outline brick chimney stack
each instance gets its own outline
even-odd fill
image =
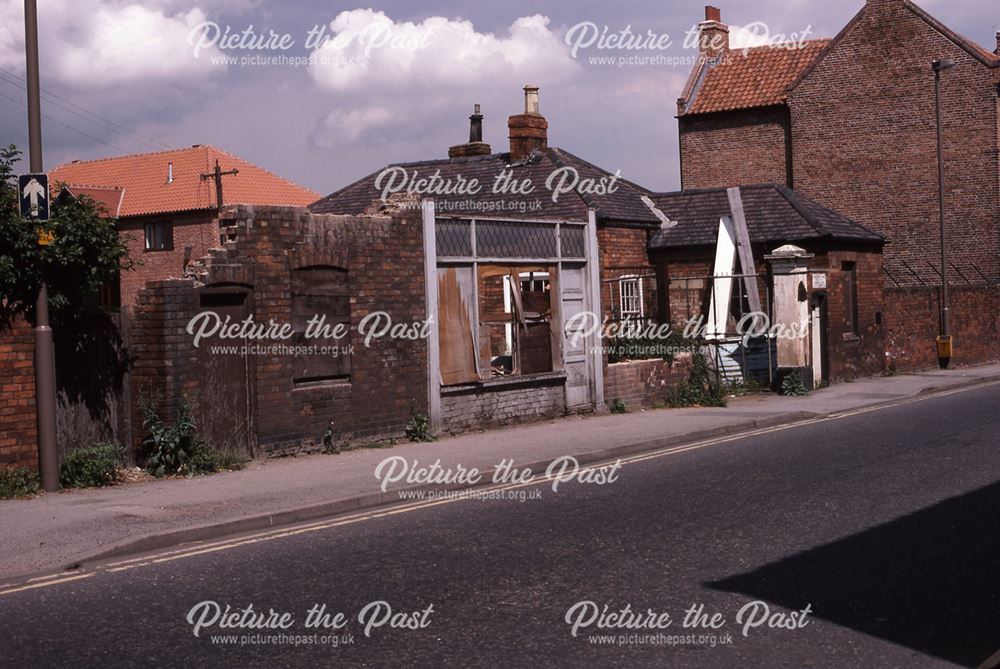
[[[450,159],[465,157],[484,155],[490,155],[492,151],[490,145],[482,141],[483,135],[483,117],[481,113],[479,104],[475,104],[473,114],[469,117],[470,121],[470,127],[469,142],[465,144],[456,145],[449,148],[448,154]]]
[[[699,33],[699,48],[702,53],[712,56],[729,51],[730,45],[729,27],[722,22],[720,9],[713,6],[706,6],[705,11],[706,17],[704,21],[698,25]]]
[[[525,99],[525,110],[522,114],[510,116],[508,122],[510,146],[510,161],[516,161],[526,160],[535,151],[547,149],[547,133],[548,123],[539,110],[539,87],[529,85],[524,87]]]

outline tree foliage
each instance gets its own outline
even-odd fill
[[[134,264],[123,241],[119,236],[116,223],[99,204],[87,197],[67,198],[61,202],[53,199],[50,208],[50,221],[46,226],[54,235],[54,241],[45,247],[38,243],[39,226],[20,217],[15,168],[22,153],[13,145],[0,149],[0,329],[7,327],[15,315],[25,313],[31,319],[42,277],[48,285],[49,302],[53,323],[69,324],[89,305],[94,303],[102,285],[117,280],[119,271],[131,269]]]

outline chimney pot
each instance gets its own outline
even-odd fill
[[[1000,31],[997,31],[996,36],[997,48],[995,53],[999,56],[1000,56]]]
[[[721,23],[721,12],[720,8],[712,6],[705,6],[705,21],[713,21]]]
[[[524,87],[525,114],[540,114],[539,107],[539,88],[536,86],[528,85]]]

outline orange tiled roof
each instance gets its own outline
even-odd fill
[[[212,171],[217,158],[223,171],[238,169],[240,174],[223,177],[224,204],[248,204],[305,206],[320,198],[319,194],[273,174],[251,163],[209,145],[197,145],[189,148],[145,154],[130,155],[89,161],[76,161],[59,166],[50,172],[50,181],[54,184],[61,183],[83,185],[91,189],[120,189],[124,191],[119,210],[121,217],[211,209],[216,207],[214,180],[201,180],[200,175]],[[173,181],[168,183],[168,171],[172,163]]]
[[[75,197],[82,196],[89,197],[103,207],[109,218],[117,218],[120,216],[121,206],[124,196],[124,190],[120,187],[97,187],[75,184],[65,184],[66,190]]]
[[[760,107],[782,104],[786,101],[786,90],[802,71],[811,64],[831,40],[825,39],[804,42],[801,48],[791,48],[787,46],[764,46],[730,51],[718,64],[709,64],[701,82],[694,85],[692,93],[693,99],[688,100],[682,115],[699,114]]]

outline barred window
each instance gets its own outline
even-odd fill
[[[641,280],[637,277],[623,277],[619,282],[620,306],[621,318],[625,319],[642,318],[644,314],[643,305]]]

